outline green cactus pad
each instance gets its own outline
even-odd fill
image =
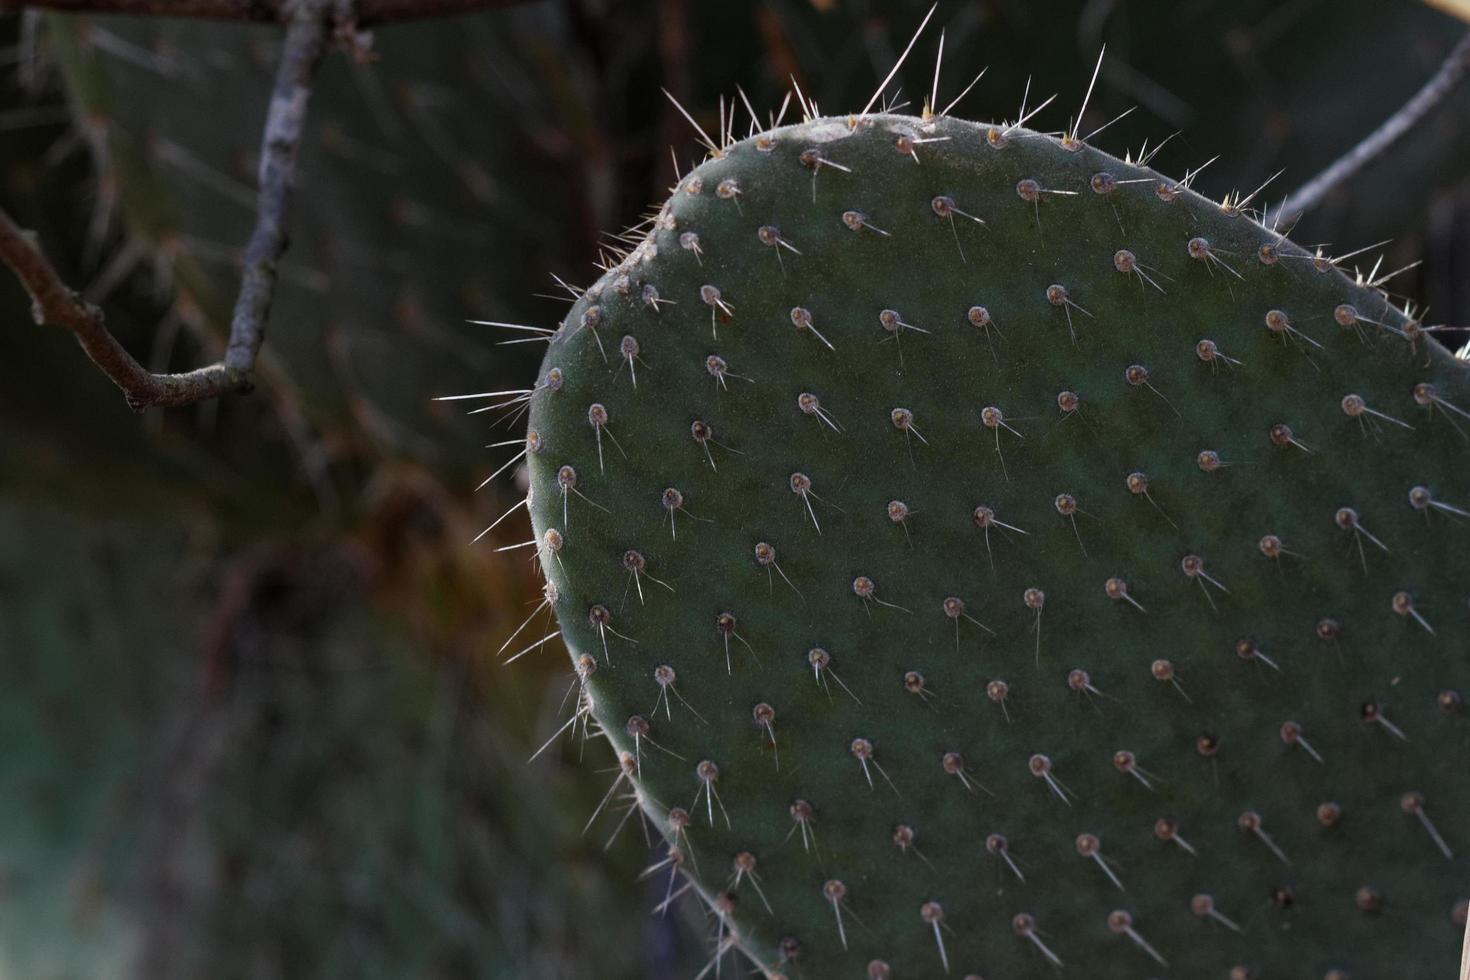
[[[1076,141],[945,118],[809,119],[726,147],[682,179],[641,243],[577,302],[552,342],[530,407],[530,507],[551,595],[592,713],[624,760],[621,777],[665,832],[710,911],[721,954],[738,945],[771,977],[1372,977],[1446,974],[1455,962],[1470,885],[1466,714],[1470,552],[1470,377],[1410,315],[1243,213]]]

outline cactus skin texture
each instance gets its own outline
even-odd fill
[[[1470,887],[1465,652],[1470,645],[1466,589],[1470,377],[1403,312],[1241,212],[1091,147],[1016,128],[878,115],[806,121],[727,146],[681,180],[644,241],[576,302],[550,346],[530,408],[530,509],[552,598],[590,709],[623,759],[623,777],[678,850],[724,946],[739,946],[770,977],[1368,977],[1448,974],[1455,962]]]

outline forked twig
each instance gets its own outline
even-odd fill
[[[288,245],[287,221],[297,153],[313,79],[323,57],[335,7],[333,0],[306,0],[293,8],[269,105],[262,142],[256,222],[245,251],[240,290],[232,315],[228,346],[221,362],[180,374],[154,374],[143,367],[107,329],[105,313],[70,290],[36,243],[0,209],[0,259],[15,273],[31,298],[35,322],[60,326],[72,331],[88,356],[122,389],[130,407],[138,411],[155,406],[180,406],[252,389],[256,360],[262,345],[279,262]]]

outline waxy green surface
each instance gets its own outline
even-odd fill
[[[768,973],[812,979],[896,976],[1291,977],[1443,975],[1456,961],[1465,898],[1470,732],[1457,694],[1470,683],[1470,550],[1470,377],[1385,297],[1235,211],[1097,150],[1016,128],[881,115],[809,121],[731,145],[683,178],[642,244],[577,301],[551,345],[531,405],[531,512],[563,632],[585,676],[584,700],[619,751],[635,753],[628,783],[683,853],[683,869],[714,904],[712,932],[735,937]],[[736,883],[734,860],[744,851],[758,863]],[[670,829],[668,808],[688,810],[688,828]],[[794,801],[809,801],[812,820],[793,822]],[[632,549],[646,562],[635,580],[624,555]]]

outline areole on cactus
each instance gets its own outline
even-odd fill
[[[671,892],[682,875],[708,904],[717,937],[711,973],[737,948],[767,977],[1077,976],[1350,977],[1446,973],[1455,960],[1469,886],[1457,818],[1470,804],[1461,692],[1467,679],[1470,377],[1409,310],[1251,217],[1245,200],[1209,201],[1146,165],[1014,124],[983,125],[928,112],[821,117],[710,145],[710,158],[682,178],[633,250],[580,297],[556,332],[529,401],[528,500],[548,592],[582,684],[577,714],[594,718],[620,755],[613,793],[624,786],[667,836]]]

